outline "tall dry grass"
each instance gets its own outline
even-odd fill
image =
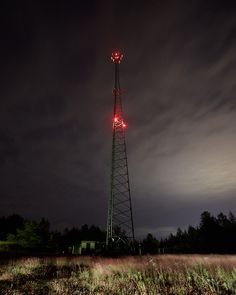
[[[1,266],[0,271],[0,294],[10,294],[14,295],[23,294],[90,294],[122,294],[126,295],[133,294],[148,295],[153,294],[171,294],[175,295],[192,294],[236,294],[236,256],[230,255],[162,255],[158,256],[126,257],[115,259],[116,258],[68,257],[24,258],[17,260],[11,260]]]

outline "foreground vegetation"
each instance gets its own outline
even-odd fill
[[[231,256],[211,255],[207,256],[199,255],[162,255],[160,256],[128,257],[116,259],[84,257],[65,257],[43,258],[21,258],[21,259],[2,262],[0,269],[0,294],[12,294],[16,295],[21,294],[87,294],[141,294],[171,294],[175,295],[182,294],[236,294],[236,256]]]

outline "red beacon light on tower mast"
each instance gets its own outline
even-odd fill
[[[116,50],[112,52],[111,59],[114,63],[121,63],[122,59],[123,59],[123,55],[120,51]]]
[[[127,123],[122,119],[115,115],[113,118],[113,128],[115,127],[122,128],[120,127],[125,128],[127,127]]]

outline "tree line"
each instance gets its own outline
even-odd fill
[[[105,240],[105,232],[98,227],[94,225],[90,226],[90,227],[86,224],[80,227],[73,227],[70,229],[66,228],[61,232],[57,230],[54,231],[50,230],[50,224],[47,219],[43,218],[38,222],[25,219],[19,215],[15,214],[7,217],[0,217],[0,250],[2,241],[2,245],[10,245],[10,248],[19,250],[20,249],[27,251],[32,251],[66,253],[68,252],[68,248],[74,245],[80,244],[84,240],[92,240],[96,241],[101,242]]]
[[[195,227],[190,226],[185,230],[178,228],[176,234],[170,234],[167,238],[158,240],[150,232],[139,244],[136,240],[136,246],[138,243],[143,254],[172,253],[236,253],[236,218],[231,212],[227,215],[221,213],[215,216],[206,211],[201,214],[199,225]],[[6,249],[7,245],[12,249],[21,249],[27,251],[43,251],[57,253],[68,253],[68,248],[74,245],[78,245],[83,241],[95,241],[105,244],[106,232],[94,225],[90,226],[86,225],[79,227],[65,228],[62,232],[50,230],[50,224],[48,220],[44,218],[37,222],[25,219],[19,215],[14,214],[10,216],[0,218],[0,251]]]
[[[144,252],[149,253],[196,253],[217,253],[221,254],[230,253],[236,253],[236,218],[231,212],[227,215],[221,213],[216,216],[214,216],[207,211],[206,211],[201,214],[200,220],[200,224],[196,227],[190,226],[185,230],[178,228],[176,234],[171,234],[165,239],[158,240],[150,234],[144,239],[143,244]]]

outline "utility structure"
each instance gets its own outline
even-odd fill
[[[108,207],[107,226],[106,245],[109,247],[118,247],[122,244],[126,244],[134,241],[134,230],[132,208],[130,188],[126,147],[125,132],[127,124],[123,116],[120,82],[119,77],[119,66],[123,58],[122,52],[115,50],[117,51],[112,52],[111,59],[115,66],[115,80],[113,92],[114,102],[114,112],[112,122],[112,132],[113,136],[112,143],[112,154],[111,177],[111,188]]]

